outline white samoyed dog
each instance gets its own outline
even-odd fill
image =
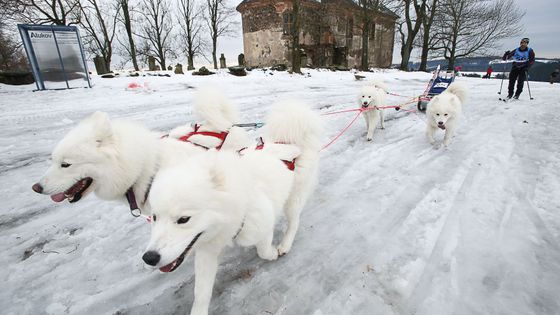
[[[361,113],[366,120],[367,134],[366,138],[368,141],[372,141],[374,132],[378,124],[384,129],[384,110],[377,107],[380,106],[384,106],[386,103],[387,86],[382,82],[375,79],[372,84],[363,87],[358,98],[358,102],[361,107],[367,109],[369,109]]]
[[[207,314],[220,255],[224,248],[234,242],[242,246],[256,246],[258,256],[267,260],[274,260],[291,249],[299,224],[300,213],[316,182],[318,163],[320,125],[318,116],[310,110],[300,105],[285,103],[273,110],[265,124],[264,146],[243,151],[243,155],[225,151],[209,151],[207,155],[192,158],[182,164],[159,172],[154,180],[149,200],[153,210],[153,217],[151,238],[143,257],[144,262],[164,272],[171,272],[178,268],[188,254],[195,252],[195,295],[191,314]],[[283,212],[289,225],[278,246],[273,245],[274,228],[278,217]]]
[[[170,138],[161,139],[159,134],[151,131],[139,124],[125,121],[111,121],[106,113],[96,112],[81,122],[60,141],[53,151],[51,157],[52,163],[38,183],[34,184],[32,188],[35,192],[51,195],[51,199],[56,202],[61,202],[67,199],[72,203],[77,202],[93,191],[99,198],[107,200],[125,200],[127,192],[131,190],[134,195],[140,197],[136,201],[139,208],[144,209],[146,201],[144,197],[147,193],[152,180],[159,168],[166,165],[174,159],[181,160],[206,151],[202,148]]]
[[[188,141],[183,142],[171,137],[162,138],[160,133],[153,132],[138,123],[117,120],[111,121],[106,113],[96,112],[82,121],[63,138],[54,149],[51,156],[52,163],[44,175],[32,188],[35,192],[50,195],[53,201],[60,202],[67,200],[73,204],[93,191],[100,199],[128,201],[131,209],[140,209],[149,213],[149,205],[147,199],[152,181],[157,171],[161,169],[207,151],[204,146]],[[219,121],[221,125],[213,130],[207,126],[205,131],[223,132],[221,127],[232,126],[236,115],[226,102],[213,102],[214,98],[203,101],[208,94],[199,95],[200,103],[210,104],[210,111],[198,104],[199,114],[207,121]],[[239,128],[236,132],[235,140],[221,146],[225,148],[239,149],[246,146],[244,130]],[[216,145],[215,138],[210,136],[211,140],[203,143],[210,146]],[[205,137],[201,136],[197,140],[203,142]],[[228,107],[220,110],[220,106]]]
[[[195,124],[188,124],[177,127],[170,131],[169,137],[187,141],[207,149],[212,148],[238,150],[248,146],[251,142],[243,128],[234,126],[235,124],[239,123],[239,116],[238,112],[219,90],[208,87],[203,87],[196,93],[193,109],[200,122]]]
[[[442,93],[432,98],[428,104],[426,112],[427,122],[426,136],[431,144],[435,143],[434,135],[438,128],[445,131],[443,142],[444,146],[448,146],[456,129],[462,112],[462,108],[467,96],[467,87],[462,83],[458,82],[454,82]]]

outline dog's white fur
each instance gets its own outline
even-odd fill
[[[131,186],[138,199],[140,208],[145,208],[144,196],[153,177],[159,168],[184,160],[195,154],[200,154],[206,150],[187,143],[180,142],[175,139],[160,139],[160,135],[147,129],[140,124],[124,121],[110,121],[108,115],[102,112],[96,112],[81,122],[62,139],[52,152],[52,163],[45,174],[38,183],[43,189],[41,193],[45,194],[54,195],[65,192],[84,178],[92,178],[92,183],[88,189],[81,193],[82,198],[93,191],[99,198],[107,200],[125,200],[125,194]],[[71,165],[65,167],[63,163]]]
[[[143,259],[151,265],[168,271],[178,257],[183,256],[189,244],[194,244],[188,253],[195,251],[195,296],[191,314],[207,314],[220,253],[234,238],[236,243],[242,246],[256,246],[259,257],[273,261],[291,249],[299,224],[300,213],[316,182],[318,161],[320,124],[316,114],[301,105],[286,103],[274,109],[266,121],[266,131],[263,150],[247,150],[241,157],[231,152],[210,152],[202,157],[190,159],[182,165],[160,172],[155,179],[149,199],[156,217],[152,225],[152,235]],[[283,209],[289,225],[278,247],[272,245],[275,223]],[[278,156],[291,158],[296,156],[296,168],[291,172]],[[178,223],[179,218],[188,219],[186,223]]]
[[[386,102],[386,94],[388,89],[384,83],[378,80],[375,80],[368,85],[363,87],[358,98],[359,105],[363,108],[368,108],[368,110],[363,112],[362,113],[366,123],[367,129],[367,134],[366,139],[370,142],[373,138],[374,131],[379,123],[382,129],[384,129],[384,110],[377,107],[380,106],[384,106]]]
[[[431,144],[435,144],[434,135],[438,128],[446,131],[443,139],[443,145],[448,146],[455,132],[458,125],[458,121],[462,113],[462,108],[467,96],[467,87],[462,83],[458,82],[454,82],[442,93],[432,98],[428,104],[426,112],[427,122],[426,137]]]
[[[198,131],[230,132],[221,147],[224,150],[239,150],[248,146],[251,142],[243,128],[232,126],[234,124],[239,123],[239,117],[238,112],[230,102],[226,99],[222,93],[210,87],[204,87],[197,92],[194,103],[193,108],[200,123],[200,127]],[[214,148],[220,145],[220,139],[210,136],[198,135],[194,135],[188,139],[190,142],[198,144],[208,148]],[[194,131],[193,125],[188,124],[177,127],[170,131],[169,137],[178,139]]]
[[[137,123],[116,120],[112,122],[106,113],[96,112],[82,121],[59,142],[52,154],[52,163],[45,174],[33,188],[38,192],[58,197],[56,201],[60,201],[62,194],[72,188],[79,186],[82,179],[91,178],[93,183],[79,195],[83,198],[93,191],[100,199],[126,201],[125,194],[131,186],[141,209],[149,213],[149,207],[144,197],[153,178],[158,170],[183,161],[195,155],[203,153],[207,150],[189,143],[181,142],[171,137],[162,139],[160,134],[151,131]],[[228,105],[219,93],[208,94],[206,90],[199,94],[197,104],[197,112],[205,120],[205,130],[218,132],[235,121],[237,116],[232,107]],[[235,148],[247,145],[247,136],[242,128],[236,128],[234,137],[227,136],[232,142],[221,149]],[[75,198],[75,202],[81,198]]]

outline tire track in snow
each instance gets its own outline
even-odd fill
[[[376,257],[376,265],[381,266],[377,273],[380,283],[385,289],[388,299],[394,299],[396,295],[399,299],[392,302],[400,308],[405,307],[405,302],[413,292],[430,262],[431,257],[438,242],[442,237],[442,233],[449,219],[454,217],[454,203],[463,186],[470,178],[470,167],[472,160],[463,162],[460,168],[454,171],[453,176],[448,182],[438,183],[426,192],[423,197],[408,213],[402,222],[395,227],[394,231],[389,230],[386,236],[387,243],[379,249],[380,253]]]

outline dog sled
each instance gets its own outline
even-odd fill
[[[439,65],[436,69],[423,94],[419,98],[418,102],[417,107],[419,111],[425,111],[429,102],[431,98],[441,93],[446,90],[449,85],[455,80],[455,73],[453,70],[441,71]]]

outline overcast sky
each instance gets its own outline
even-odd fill
[[[519,39],[523,37],[530,37],[530,42],[529,46],[533,48],[537,58],[560,58],[560,0],[514,0],[520,8],[526,11],[526,13],[522,20],[524,27],[524,31],[519,34],[522,35],[511,38],[511,41],[507,42],[509,49],[516,47],[519,43]]]
[[[523,29],[519,33],[519,35],[503,40],[500,49],[494,53],[501,55],[503,51],[513,49],[518,47],[521,37],[530,37],[530,47],[534,49],[537,58],[560,58],[560,0],[514,0],[520,8],[526,12],[522,20]],[[236,37],[218,39],[219,53],[224,53],[227,59],[228,65],[237,64],[237,57],[243,50],[243,46],[241,30],[241,24],[239,24]],[[400,49],[396,45],[393,56],[393,63],[400,62]],[[416,50],[412,52],[414,57],[419,56],[420,52]],[[231,1],[232,5],[237,5],[241,1]],[[240,13],[235,17],[241,22]]]

